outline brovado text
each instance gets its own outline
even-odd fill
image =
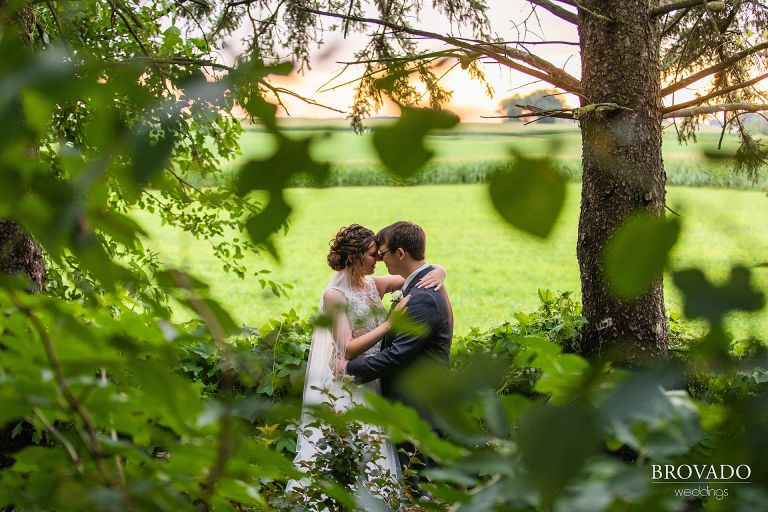
[[[652,464],[652,480],[675,481],[687,481],[694,478],[698,481],[728,481],[734,479],[741,481],[747,481],[751,475],[751,468],[745,464],[735,466],[728,464],[715,465],[709,464],[693,464],[695,465],[684,464],[674,465],[670,464],[662,465]]]

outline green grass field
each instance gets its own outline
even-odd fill
[[[251,257],[247,265],[253,270],[271,268],[273,280],[292,284],[291,298],[275,298],[269,291],[261,290],[255,278],[240,279],[224,273],[204,242],[197,241],[187,234],[157,225],[149,216],[141,215],[139,219],[153,237],[149,245],[157,250],[164,261],[187,268],[211,283],[214,295],[243,323],[255,326],[292,308],[305,317],[317,308],[320,293],[332,273],[325,263],[329,240],[341,226],[356,222],[376,230],[396,220],[408,219],[423,225],[428,235],[428,260],[445,266],[449,273],[447,284],[456,315],[456,333],[464,333],[472,326],[486,327],[511,319],[514,312],[533,310],[538,304],[536,288],[579,291],[579,280],[575,251],[579,201],[579,186],[571,183],[568,187],[567,203],[552,237],[542,242],[508,227],[492,209],[487,199],[487,187],[483,185],[430,185],[410,187],[341,187],[322,189],[290,189],[287,194],[295,209],[288,235],[278,240],[281,262],[277,263],[266,257]],[[733,263],[752,265],[768,261],[768,231],[762,223],[768,213],[768,200],[763,192],[677,187],[669,187],[667,204],[683,217],[683,234],[673,253],[673,267],[701,266],[712,279],[723,279]],[[763,314],[751,317],[737,316],[730,322],[738,336],[763,335],[768,324]],[[667,304],[681,311],[680,298],[667,279]],[[768,269],[755,269],[762,290],[768,290]],[[382,264],[378,264],[377,274],[387,272]]]

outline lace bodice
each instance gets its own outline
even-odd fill
[[[347,292],[347,313],[350,323],[352,331],[352,337],[354,338],[372,330],[386,320],[386,311],[382,303],[373,278],[369,276],[365,278],[365,286],[363,290]],[[380,352],[380,341],[364,352],[362,357]]]

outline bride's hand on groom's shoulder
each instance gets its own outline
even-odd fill
[[[441,267],[435,269],[431,271],[419,280],[416,284],[416,288],[434,288],[435,291],[439,291],[443,287],[445,280],[447,274],[444,269]]]

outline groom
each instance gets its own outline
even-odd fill
[[[399,221],[381,230],[375,237],[379,248],[378,259],[384,262],[390,274],[404,276],[403,296],[410,296],[407,308],[408,318],[422,326],[423,330],[418,335],[411,332],[391,332],[384,337],[379,353],[349,361],[342,359],[337,362],[337,370],[341,370],[354,377],[356,382],[361,383],[380,378],[382,395],[390,399],[413,405],[411,400],[398,388],[398,379],[417,362],[433,361],[448,367],[453,333],[453,315],[451,305],[444,287],[439,291],[429,288],[416,288],[415,284],[434,268],[425,261],[426,237],[422,227],[410,222]],[[407,455],[398,452],[401,466],[421,469],[411,464]],[[419,454],[420,466],[424,468],[434,467],[434,461]],[[397,447],[410,453],[415,451],[413,445],[407,443]],[[417,407],[422,418],[428,421],[424,411]]]

